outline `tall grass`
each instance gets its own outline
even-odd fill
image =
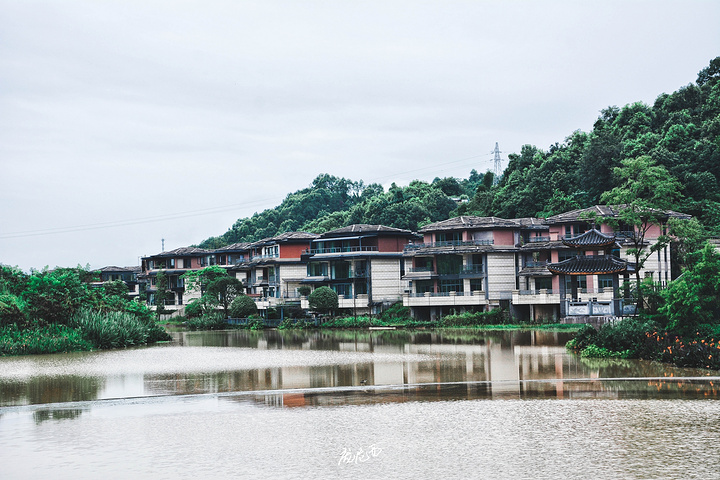
[[[221,330],[230,328],[227,321],[227,317],[221,313],[218,312],[214,313],[206,314],[199,317],[191,318],[187,320],[187,325],[188,329],[193,331],[200,330]]]
[[[93,345],[82,334],[79,329],[60,325],[53,325],[40,328],[22,329],[11,327],[0,328],[0,355],[21,355],[55,353],[92,350]]]
[[[163,335],[157,329],[164,331],[152,321],[147,321],[127,312],[101,312],[85,309],[73,316],[72,325],[81,330],[84,337],[93,344],[95,348],[103,349],[120,348],[145,344],[160,339],[165,339],[167,334]]]

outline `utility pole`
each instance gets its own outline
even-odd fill
[[[165,240],[163,237],[161,240],[162,249],[161,252],[164,252],[164,244]]]
[[[496,142],[494,151],[490,153],[494,153],[494,175],[493,184],[496,185],[499,183],[499,178],[502,173],[502,170],[500,153],[503,153],[499,149],[498,142]]]

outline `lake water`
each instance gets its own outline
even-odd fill
[[[488,332],[449,330],[440,332],[366,331],[281,332],[275,331],[175,332],[172,344],[126,350],[27,357],[0,358],[0,478],[434,478],[459,475],[474,478],[718,478],[720,443],[720,377],[717,371],[679,369],[643,361],[582,359],[565,351],[564,344],[572,334],[536,331]]]

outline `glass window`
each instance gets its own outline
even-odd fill
[[[600,288],[612,288],[613,286],[613,275],[609,274],[606,274],[602,275],[598,275],[598,283]]]
[[[462,266],[462,255],[444,255],[438,257],[437,262],[437,272],[440,274],[457,274],[461,272]]]
[[[536,277],[535,280],[535,289],[537,290],[544,289],[548,289],[548,290],[552,289],[552,278],[548,277]]]
[[[462,280],[452,280],[442,281],[442,279],[439,283],[439,288],[441,293],[447,293],[452,291],[457,292],[463,292],[463,284]]]

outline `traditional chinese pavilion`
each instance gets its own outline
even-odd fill
[[[578,255],[557,263],[551,263],[547,265],[547,269],[560,277],[559,287],[560,299],[560,317],[578,315],[613,315],[620,309],[619,305],[615,305],[619,288],[619,276],[628,272],[628,262],[612,255],[612,250],[619,249],[614,235],[605,234],[594,228],[582,234],[562,239],[564,245],[577,251]],[[578,279],[582,276],[591,276],[595,280],[591,283],[585,282],[598,288],[584,288],[586,298],[581,298],[578,286]],[[568,276],[572,301],[567,301],[567,278]],[[602,299],[598,301],[598,293],[605,293]],[[606,294],[611,288],[611,296]]]

